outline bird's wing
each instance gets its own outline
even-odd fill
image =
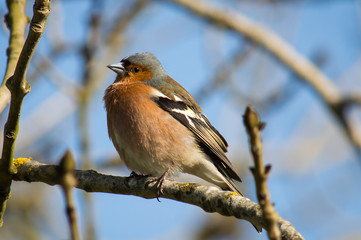
[[[191,95],[179,85],[185,92],[178,90],[176,95],[172,92],[163,92],[161,88],[156,88],[153,94],[152,100],[161,108],[167,112],[191,131],[195,136],[200,147],[210,158],[220,172],[224,175],[239,181],[242,181],[235,171],[229,160],[225,154],[228,144],[221,134],[213,127],[200,108],[197,104],[191,104],[195,102]],[[185,97],[187,101],[182,101]],[[188,95],[186,97],[182,94]]]

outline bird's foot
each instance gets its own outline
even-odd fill
[[[157,200],[160,202],[159,198],[162,193],[163,195],[163,186],[164,182],[167,178],[167,177],[171,171],[171,167],[169,167],[159,178],[150,180],[147,184],[147,185],[151,183],[156,182],[156,192]],[[172,179],[167,179],[170,180]]]

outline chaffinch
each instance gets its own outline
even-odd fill
[[[224,189],[231,190],[242,195],[231,179],[241,181],[225,154],[228,144],[221,134],[214,128],[204,114],[201,108],[187,91],[167,74],[158,60],[152,53],[143,52],[134,54],[123,59],[118,63],[106,66],[118,74],[115,81],[106,89],[104,99],[107,116],[108,133],[119,155],[129,169],[136,173],[158,177],[157,186],[158,198],[162,192],[162,184],[167,175],[182,172],[197,176]]]

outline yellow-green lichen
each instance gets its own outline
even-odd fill
[[[17,168],[24,164],[26,162],[31,160],[31,158],[15,158],[13,162],[16,167]]]
[[[230,192],[232,193],[227,194],[227,198],[229,198],[233,196],[241,196],[241,195],[235,192]]]
[[[183,184],[184,183],[180,184],[180,190],[183,192],[188,192],[186,193],[192,192],[196,189],[194,188],[200,185],[199,184],[191,183],[187,183]]]

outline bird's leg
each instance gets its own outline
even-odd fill
[[[157,200],[160,202],[159,198],[162,193],[163,195],[163,185],[165,180],[170,173],[172,169],[172,166],[170,166],[158,179],[152,180],[149,182],[148,183],[148,184],[152,182],[156,181],[157,196]]]
[[[163,194],[163,185],[164,181],[167,177],[171,171],[171,167],[169,167],[157,180],[156,184],[157,190],[157,200],[159,201],[160,194]]]

